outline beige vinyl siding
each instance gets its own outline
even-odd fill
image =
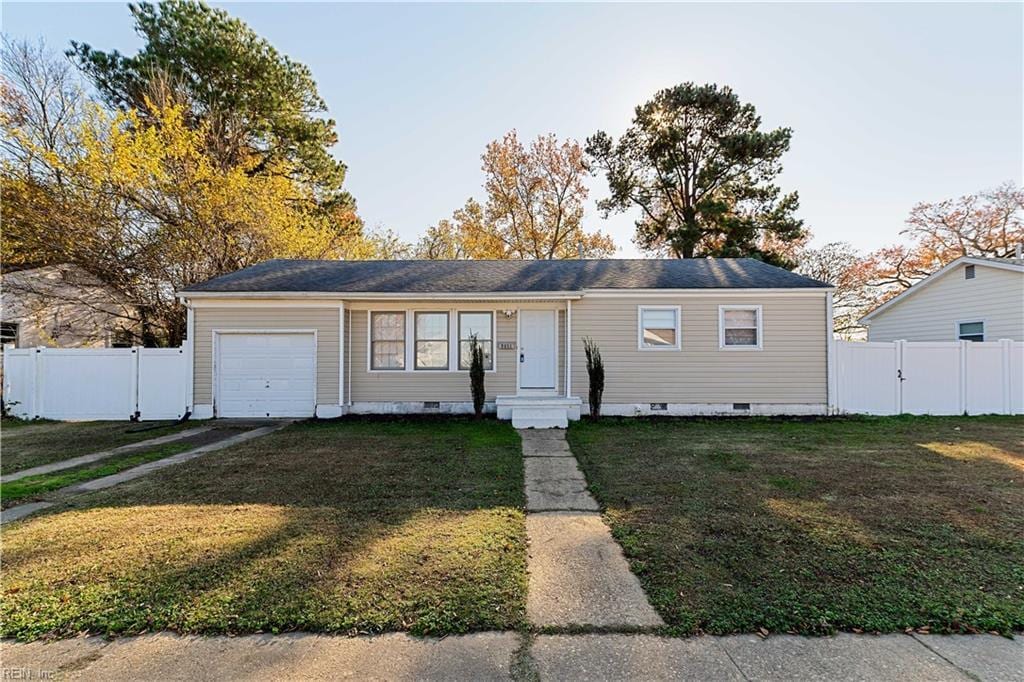
[[[588,384],[582,338],[591,336],[600,347],[606,370],[605,403],[726,403],[741,402],[760,403],[825,404],[827,393],[826,296],[800,293],[773,295],[751,293],[750,297],[693,295],[608,298],[587,296],[572,305],[572,394],[587,399]],[[763,350],[723,350],[719,348],[719,305],[759,305],[762,309]],[[679,306],[681,310],[681,350],[638,350],[638,306]]]
[[[211,404],[213,399],[213,336],[215,330],[262,330],[315,329],[317,333],[317,403],[338,405],[339,392],[339,308],[288,307],[287,303],[276,302],[265,306],[213,307],[197,307],[194,313],[195,336],[194,343],[194,400],[197,405]]]
[[[975,264],[975,279],[965,279],[964,266],[960,265],[884,311],[870,321],[868,335],[869,341],[957,341],[956,322],[985,320],[985,341],[995,341],[1006,338],[1024,342],[1024,273]]]
[[[516,391],[518,349],[500,350],[499,343],[517,344],[517,316],[507,318],[502,311],[529,307],[550,309],[564,307],[563,303],[422,301],[354,301],[347,304],[351,334],[346,333],[346,362],[351,362],[350,401],[355,402],[422,401],[467,402],[471,399],[468,371],[433,371],[419,370],[371,371],[369,367],[368,344],[368,329],[369,311],[447,311],[455,322],[459,311],[489,311],[495,313],[496,335],[494,340],[495,371],[485,373],[485,387],[488,400],[493,400],[499,395],[514,395]],[[559,387],[564,388],[564,312],[559,312]],[[456,344],[458,340],[453,337],[449,343]],[[413,340],[407,337],[406,344]]]

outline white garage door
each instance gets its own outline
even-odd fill
[[[216,410],[220,417],[312,417],[315,410],[315,342],[313,333],[219,333],[216,368],[218,387]]]

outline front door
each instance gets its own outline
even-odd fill
[[[519,389],[555,389],[557,360],[557,310],[520,310],[519,315],[519,362]]]

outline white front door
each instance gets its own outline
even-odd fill
[[[557,310],[520,310],[519,315],[519,358],[520,362],[519,389],[556,389],[557,348]]]
[[[315,339],[313,333],[219,333],[217,337],[216,378],[217,382],[216,415],[222,417],[312,417],[315,410]]]

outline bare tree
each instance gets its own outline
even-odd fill
[[[844,242],[831,242],[819,248],[806,248],[798,252],[795,257],[797,262],[796,272],[818,280],[830,283],[836,288],[833,294],[833,321],[835,334],[846,339],[864,338],[865,330],[858,320],[877,303],[870,280],[871,272],[864,259],[851,244]]]
[[[76,143],[74,135],[82,116],[87,99],[77,71],[64,56],[50,50],[42,40],[35,42],[13,40],[4,36],[0,45],[0,58],[2,62],[2,80],[0,84],[0,115],[6,128],[12,133],[0,137],[0,152],[6,162],[22,166],[22,171],[45,182],[61,182],[60,172],[42,161],[41,156],[46,153],[59,153]]]

